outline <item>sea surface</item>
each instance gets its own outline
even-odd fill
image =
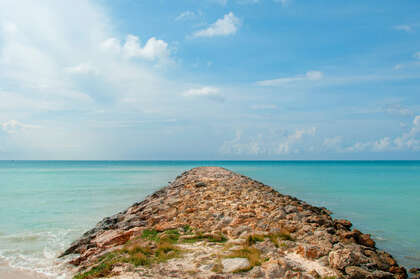
[[[372,234],[379,248],[386,250],[396,257],[399,262],[407,267],[420,266],[420,161],[160,161],[0,161],[0,261],[7,262],[10,266],[39,272],[55,278],[65,278],[62,263],[55,258],[74,240],[104,217],[115,214],[164,186],[182,172],[197,166],[221,166],[251,177],[273,187],[281,193],[293,195],[314,205],[324,206],[333,211],[335,218],[347,218],[361,231]]]

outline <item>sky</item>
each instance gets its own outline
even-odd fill
[[[0,159],[7,160],[277,160],[333,160],[420,159],[420,1],[372,0],[337,1],[327,0],[92,0],[56,1],[0,0]]]

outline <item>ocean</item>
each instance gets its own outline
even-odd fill
[[[104,217],[115,214],[164,186],[182,172],[197,166],[221,166],[251,177],[273,187],[281,193],[292,195],[314,205],[326,207],[333,212],[335,218],[345,218],[351,220],[355,227],[366,233],[371,233],[378,247],[389,252],[403,265],[407,267],[420,266],[420,161],[0,161],[0,260],[15,268],[25,269],[38,272],[54,278],[67,278],[63,270],[63,264],[56,257],[74,240]]]

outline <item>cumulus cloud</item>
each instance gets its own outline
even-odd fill
[[[393,138],[388,136],[377,140],[362,142],[357,142],[352,145],[338,149],[338,151],[343,152],[354,152],[371,151],[375,152],[396,151],[420,151],[420,115],[417,115],[414,119],[410,128],[409,131],[403,133],[399,136]]]
[[[8,134],[16,134],[17,132],[29,129],[34,129],[39,128],[41,127],[37,125],[25,124],[16,120],[9,120],[0,124],[1,127],[3,131],[4,131]]]
[[[318,71],[309,71],[304,74],[305,75],[300,75],[289,77],[284,77],[276,79],[267,80],[259,81],[256,84],[260,86],[270,86],[272,87],[279,86],[296,83],[299,82],[318,81],[322,79],[323,79],[324,75],[322,72]]]
[[[128,58],[139,58],[152,61],[155,60],[159,60],[168,59],[170,55],[168,45],[165,41],[156,39],[155,37],[150,38],[145,44],[144,46],[141,46],[140,40],[138,36],[132,35],[131,34],[126,37],[125,44],[121,45],[119,40],[115,38],[109,38],[103,41],[101,45],[103,49],[108,50],[119,53]]]
[[[227,36],[235,34],[238,30],[241,23],[240,19],[235,16],[231,11],[230,13],[226,14],[223,18],[219,19],[214,23],[209,26],[208,28],[197,31],[192,35],[195,37],[208,37],[223,36]]]
[[[256,156],[267,155],[283,155],[302,152],[302,151],[311,149],[311,146],[305,143],[305,138],[309,138],[315,136],[316,132],[316,127],[310,127],[308,128],[303,128],[292,131],[286,130],[269,130],[265,132],[258,132],[254,134],[245,135],[242,130],[237,130],[235,136],[232,140],[228,140],[224,142],[220,149],[221,154],[252,155]]]
[[[420,149],[420,115],[417,115],[413,120],[411,129],[407,132],[396,138],[393,142],[397,149],[402,150],[407,149],[405,150],[410,150],[419,151]]]

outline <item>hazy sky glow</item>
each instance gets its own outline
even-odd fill
[[[48,1],[2,0],[0,4],[0,159],[415,159],[420,159],[420,2],[387,0],[374,1],[274,0],[202,0],[156,1],[148,0]]]

